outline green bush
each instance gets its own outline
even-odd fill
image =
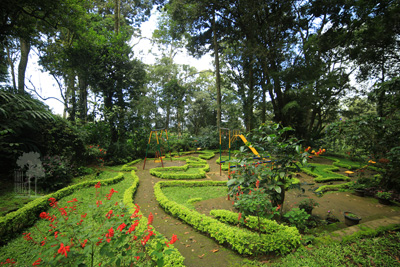
[[[132,165],[136,165],[135,164],[140,162],[141,161],[143,160],[141,159],[137,159],[135,160],[130,162],[122,166],[121,171],[130,171],[134,170],[137,171],[137,167],[133,167]]]
[[[172,181],[168,182],[159,182],[155,185],[154,190],[155,195],[158,202],[167,212],[191,225],[196,229],[200,231],[208,234],[219,243],[226,243],[230,245],[232,249],[241,254],[251,255],[261,253],[267,253],[271,252],[284,254],[289,252],[300,244],[300,236],[297,229],[288,227],[286,231],[278,231],[273,233],[260,235],[248,230],[230,226],[217,220],[201,214],[175,202],[169,200],[162,192],[162,187],[171,186],[218,186],[226,184],[226,182],[220,181],[203,181],[199,182],[177,181]]]
[[[67,158],[58,156],[45,156],[42,161],[42,165],[45,172],[45,176],[37,180],[37,185],[46,191],[49,192],[57,190],[69,184],[73,176],[73,170],[72,166]]]
[[[204,164],[195,162],[196,163],[189,163],[183,166],[161,167],[151,169],[150,172],[151,175],[164,179],[198,179],[205,178],[207,173],[210,169],[208,164]],[[198,171],[194,173],[188,173],[189,168],[196,168]]]
[[[314,177],[314,181],[318,183],[325,183],[331,181],[347,181],[352,180],[348,177],[334,172],[339,170],[339,168],[330,166],[331,165],[315,164],[310,164],[311,168],[301,168],[302,171],[307,174]]]

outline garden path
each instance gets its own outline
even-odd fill
[[[198,232],[189,225],[167,214],[158,204],[157,200],[155,199],[153,187],[158,182],[163,180],[149,174],[149,169],[157,167],[161,167],[161,163],[156,163],[153,161],[147,161],[145,170],[142,171],[143,163],[137,164],[138,170],[136,173],[140,181],[134,200],[136,204],[140,206],[144,216],[148,216],[151,211],[154,216],[153,225],[155,229],[169,239],[175,234],[178,236],[178,240],[174,245],[181,253],[185,258],[184,265],[191,267],[197,267],[208,266],[212,267],[231,266],[243,266],[243,258],[239,255],[228,249],[220,245],[210,238]],[[214,163],[210,165],[211,169],[206,178],[215,180],[224,178],[219,178],[219,166],[215,166],[215,159],[210,161]],[[181,166],[186,163],[183,161],[172,161],[164,160],[164,167],[175,166]],[[215,175],[216,169],[214,168],[218,168],[218,176]]]

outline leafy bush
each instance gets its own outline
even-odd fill
[[[37,185],[43,189],[47,191],[54,191],[63,187],[70,183],[74,173],[73,167],[67,158],[58,156],[45,156],[42,161],[42,163],[45,173],[45,177],[38,179]]]
[[[284,214],[284,217],[288,220],[291,225],[295,225],[298,229],[305,229],[307,220],[311,215],[306,212],[305,210],[297,208],[294,208]]]

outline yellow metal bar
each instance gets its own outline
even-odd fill
[[[151,140],[151,138],[153,131],[151,131],[149,138],[148,144],[150,144]]]

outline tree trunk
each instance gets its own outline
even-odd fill
[[[218,48],[217,33],[215,19],[215,11],[214,11],[212,19],[213,40],[214,52],[215,67],[216,75],[216,79],[217,99],[217,127],[220,128],[221,126],[221,96],[220,75],[220,70],[219,57]]]
[[[17,89],[15,75],[15,69],[13,59],[12,61],[10,50],[8,46],[4,46],[6,47],[8,61],[10,66],[12,79],[14,92],[17,92]]]
[[[120,0],[115,0],[114,15],[114,28],[115,34],[117,34],[119,33],[120,23]]]
[[[69,103],[69,107],[70,107],[68,111],[69,114],[68,119],[71,121],[75,121],[76,111],[76,104],[75,85],[75,75],[71,74],[67,76],[67,98]]]
[[[27,66],[29,53],[30,51],[30,44],[25,39],[21,38],[20,39],[20,47],[21,55],[19,64],[18,69],[18,93],[20,94],[24,94],[25,90],[24,91],[25,84],[24,84],[26,68]]]
[[[170,106],[167,106],[166,121],[165,128],[168,129],[169,129],[170,114]]]
[[[86,123],[87,119],[87,94],[88,96],[87,87],[88,86],[86,80],[86,79],[80,76],[78,77],[79,81],[79,103],[78,105],[79,117],[82,121],[82,122]]]

